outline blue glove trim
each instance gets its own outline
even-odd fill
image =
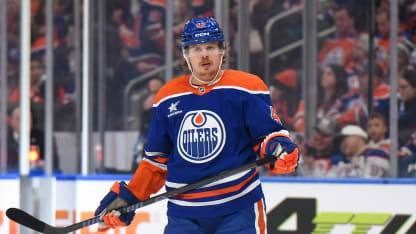
[[[295,148],[297,148],[297,145],[290,139],[286,137],[278,136],[271,139],[267,143],[265,150],[266,154],[272,155],[279,143],[280,144],[285,148],[285,150],[288,154],[292,153]]]
[[[126,201],[128,205],[134,204],[140,202],[140,200],[135,197],[128,189],[125,182],[121,181],[122,182],[117,182],[112,186],[111,191],[106,194],[106,195],[101,201],[99,206],[95,212],[95,216],[99,215],[106,207],[118,197]]]
[[[117,193],[111,191],[106,194],[106,195],[101,201],[99,206],[96,210],[94,214],[96,216],[98,216],[113,200],[117,197]]]
[[[120,191],[118,195],[121,198],[126,201],[129,205],[134,204],[140,202],[140,200],[136,198],[130,190],[126,187],[126,183],[123,181],[121,181],[120,184]]]

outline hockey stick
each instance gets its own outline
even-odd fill
[[[217,175],[204,179],[195,183],[184,186],[150,198],[144,201],[118,209],[122,213],[126,213],[137,209],[174,196],[196,189],[214,182],[247,170],[275,161],[279,157],[267,156],[265,158],[259,159],[254,162],[245,165],[234,169],[222,172]],[[53,234],[66,233],[75,231],[99,222],[100,220],[100,216],[96,216],[92,218],[64,227],[56,227],[49,225],[18,208],[9,208],[6,212],[7,217],[12,220],[31,229],[42,233]]]

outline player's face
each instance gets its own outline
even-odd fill
[[[368,125],[368,133],[371,139],[377,142],[385,138],[385,136],[387,132],[387,128],[382,119],[378,118],[372,118],[374,119],[370,119]]]
[[[220,68],[220,64],[223,54],[223,50],[219,46],[218,42],[209,42],[211,43],[206,43],[193,45],[189,46],[187,54],[193,70],[194,75],[200,79],[204,81],[209,81],[213,79],[217,73]]]

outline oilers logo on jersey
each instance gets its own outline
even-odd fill
[[[204,163],[213,159],[219,155],[225,144],[226,137],[224,125],[220,117],[214,112],[207,110],[200,110],[196,111],[192,111],[185,114],[180,127],[177,142],[177,146],[180,156],[186,160],[193,163]]]
[[[322,67],[328,66],[326,65],[330,64],[334,64],[343,65],[345,61],[345,56],[344,48],[340,47],[334,47],[336,48],[332,48],[325,58]]]

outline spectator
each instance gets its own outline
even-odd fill
[[[153,78],[148,81],[147,92],[148,90],[147,97],[143,101],[142,105],[143,107],[141,113],[141,118],[138,141],[135,146],[134,152],[133,167],[133,173],[136,169],[140,162],[144,155],[143,156],[144,151],[143,151],[145,144],[147,141],[147,137],[150,127],[152,116],[152,107],[154,98],[157,93],[164,83],[161,79],[157,78]]]
[[[414,44],[410,41],[406,39],[398,43],[397,46],[398,58],[397,56],[398,76],[402,76],[408,66],[414,64],[414,58],[412,54],[414,50]],[[390,61],[389,57],[388,57],[385,64],[387,72],[389,70],[390,66]]]
[[[385,7],[380,7],[376,13],[377,33],[375,36],[375,45],[377,49],[376,58],[378,63],[382,64],[382,66],[386,66],[388,62],[388,56],[390,45],[390,37],[389,39],[390,31],[390,9]],[[407,41],[412,40],[410,34],[406,31],[404,26],[400,24],[399,29],[398,42]]]
[[[410,55],[409,60],[409,66],[413,66],[413,68],[416,68],[416,50],[413,50]]]
[[[7,68],[7,77],[8,81],[7,88],[7,96],[9,102],[10,100],[10,98],[9,98],[11,94],[19,85],[19,61],[14,59],[15,58],[8,57]]]
[[[294,117],[294,128],[297,133],[300,133],[304,131],[304,104],[303,100],[301,100],[298,105],[296,113]]]
[[[402,147],[400,148],[399,155],[399,177],[416,177],[416,130],[411,136],[407,143]]]
[[[296,173],[297,176],[309,177],[313,176],[314,171],[315,153],[314,149],[308,144],[307,143],[303,145],[297,145],[300,147],[301,155],[301,162],[302,162],[299,166]]]
[[[32,16],[31,35],[31,56],[41,58],[44,62],[44,58],[46,51],[46,25],[45,18],[46,20],[45,11],[45,1],[39,1],[37,6],[32,5],[34,11]],[[57,12],[59,14],[60,5],[59,7],[59,1],[56,1],[54,8],[55,17],[54,21],[53,32],[53,40],[52,44],[53,48],[57,48],[60,44],[63,45],[65,40],[65,34],[62,22],[58,22],[59,20],[59,15],[56,15]]]
[[[414,0],[407,0],[405,1],[400,1],[401,7],[401,12],[399,12],[400,20],[402,24],[406,26],[406,30],[411,34],[413,40],[411,41],[416,42],[416,1]]]
[[[181,0],[177,0],[173,2],[174,4],[174,25],[177,25],[182,24],[187,21],[191,16],[192,18],[192,13],[191,9],[192,5],[192,1],[188,0],[180,1]]]
[[[349,64],[352,58],[352,51],[356,43],[358,35],[357,31],[355,27],[355,21],[351,6],[347,5],[340,5],[334,9],[334,18],[335,22],[336,34],[335,38],[327,40],[318,55],[318,61],[323,70],[328,64],[337,64],[346,67],[347,64]]]
[[[347,74],[343,67],[339,65],[333,64],[328,64],[325,68],[320,80],[320,83],[318,91],[319,95],[318,96],[318,117],[322,117],[327,116],[332,114],[329,111],[340,97],[347,93],[348,89],[347,80]]]
[[[19,153],[20,115],[20,108],[17,106],[11,106],[9,113],[9,120],[10,126],[8,129],[8,134],[7,153],[8,157],[7,159],[8,169],[13,171],[14,169],[18,169],[19,165]],[[44,145],[44,135],[42,131],[34,127],[32,117],[31,115],[30,122],[30,149],[35,152],[35,156],[39,156],[31,159],[31,168],[42,168],[44,165],[45,152]],[[59,170],[59,158],[56,147],[56,143],[53,146],[53,170]]]
[[[317,113],[318,118],[329,117],[333,117],[337,112],[333,109],[336,104],[342,96],[346,94],[348,90],[347,79],[347,74],[343,67],[339,65],[335,64],[328,64],[325,68],[320,79],[318,90],[319,95],[317,95],[317,104],[318,108]],[[303,123],[304,119],[303,112],[303,100],[299,106],[296,115],[295,125],[297,131],[303,131]]]
[[[164,64],[165,42],[165,9],[166,5],[165,0],[133,0],[129,6],[123,1],[114,2],[116,8],[111,15],[111,21],[118,33],[118,39],[114,40],[117,45],[117,40],[121,41],[118,52],[119,56],[114,65],[114,76],[107,80],[107,86],[112,90],[107,92],[111,97],[107,98],[109,101],[111,110],[108,114],[108,119],[111,119],[111,125],[113,129],[122,129],[122,122],[118,115],[123,107],[119,105],[123,98],[123,91],[130,81]]]
[[[355,65],[358,65],[368,61],[368,56],[369,50],[368,52],[369,42],[369,38],[368,34],[360,34],[360,35],[354,48],[352,52],[352,58],[353,60]],[[354,67],[356,66],[351,66]]]
[[[388,172],[390,165],[388,156],[385,151],[378,149],[374,149],[367,145],[367,133],[360,127],[356,125],[347,125],[341,130],[341,134],[335,138],[335,142],[340,145],[340,149],[344,156],[344,160],[340,162],[327,173],[331,177],[352,177],[375,178],[385,177],[388,176]]]
[[[20,56],[20,23],[20,13],[21,1],[15,0],[8,0],[6,6],[7,4],[7,42],[8,52],[9,56],[14,58],[14,60],[18,61]]]
[[[214,1],[212,0],[191,0],[191,5],[194,19],[196,17],[213,17],[214,15]]]
[[[141,132],[145,132],[147,134],[148,130],[150,129],[150,125],[152,113],[152,107],[154,98],[156,94],[163,85],[165,83],[159,78],[153,78],[149,80],[147,88],[148,93],[146,98],[143,102],[143,116],[142,123],[140,129]]]
[[[376,112],[369,116],[368,125],[368,130],[369,140],[370,140],[368,144],[372,147],[384,150],[387,154],[390,154],[390,139],[387,138],[388,130],[388,126],[386,121],[385,116],[379,113]]]
[[[309,145],[305,138],[303,133],[291,132],[291,135],[294,142],[298,145],[301,159],[299,160],[303,163],[299,164],[298,168],[295,172],[294,175],[299,176],[304,176],[310,175],[312,174],[312,170],[314,157],[313,155],[315,154],[311,147],[309,147]],[[268,175],[270,174],[266,172],[267,168],[268,167],[261,167],[260,169],[259,167],[260,175]]]
[[[338,128],[336,121],[332,119],[328,118],[320,118],[315,128],[315,133],[312,138],[309,147],[307,147],[307,155],[313,156],[313,160],[309,160],[311,167],[310,174],[303,174],[303,176],[326,177],[328,172],[333,166],[338,164],[339,162],[343,160],[343,157],[334,144],[334,136],[337,134]]]
[[[44,72],[44,67],[40,59],[33,57],[30,62],[30,94],[32,103],[43,103],[45,96],[45,87],[47,78]],[[62,84],[62,82],[55,82],[55,90],[54,92],[56,100],[59,104],[68,104],[70,101]],[[17,86],[12,92],[8,102],[15,103],[19,101],[19,89]]]
[[[192,9],[192,5],[194,1],[188,0],[177,0],[175,1],[174,2],[174,24],[173,33],[176,35],[181,35],[182,32],[183,34],[183,27],[190,17],[191,19],[193,14]],[[180,37],[175,38],[177,46],[178,45],[180,45]]]
[[[129,53],[129,61],[136,63],[137,72],[142,73],[159,66],[163,64],[163,55],[165,51],[165,32],[164,28],[165,20],[165,9],[166,5],[165,0],[149,1],[151,0],[140,0],[136,2],[132,2],[132,4],[139,4],[141,7],[134,7],[138,10],[125,19],[121,16],[127,14],[120,9],[114,11],[112,20],[118,27],[120,37]]]
[[[41,61],[39,59],[35,58],[31,58],[30,65],[30,92],[31,102],[38,103],[40,103],[44,101],[44,96],[45,95],[40,92],[41,86],[43,86],[46,78],[44,74],[43,65]],[[19,99],[20,92],[18,87],[16,87],[12,92],[10,97],[9,98],[9,102],[14,103],[18,103]]]
[[[135,64],[128,61],[128,52],[127,48],[122,48],[120,52],[120,57],[113,62],[114,68],[114,75],[109,77],[106,80],[106,98],[109,111],[107,113],[107,123],[112,125],[107,126],[107,128],[115,129],[119,130],[123,128],[123,120],[120,116],[119,113],[123,112],[123,106],[119,104],[123,102],[125,89],[127,86],[132,76],[132,73],[135,72]]]
[[[356,44],[355,45],[352,52],[352,59],[348,65],[347,63],[346,69],[345,69],[348,75],[348,86],[349,90],[359,89],[359,83],[357,75],[354,71],[358,68],[357,67],[364,63],[368,63],[368,58],[369,50],[368,52],[369,42],[369,38],[368,34],[360,34]]]
[[[37,58],[31,58],[30,65],[30,94],[31,102],[33,109],[33,117],[37,127],[41,129],[43,128],[44,120],[44,106],[46,83],[47,78],[45,74],[42,62]],[[67,122],[69,122],[71,117],[73,117],[73,104],[67,94],[63,86],[60,82],[56,82],[54,89],[54,97],[56,102],[55,105],[58,116],[61,120],[66,120],[60,122],[59,125],[62,126]],[[14,104],[18,103],[20,95],[20,90],[17,85],[11,92],[9,99],[9,103]]]
[[[358,125],[366,129],[367,127],[368,109],[367,111],[368,88],[369,79],[368,75],[370,71],[367,62],[357,67],[356,72],[359,79],[359,90],[355,91],[353,90],[343,97],[338,100],[332,111],[333,115],[337,120],[341,127],[343,127],[349,124]],[[390,89],[383,79],[384,74],[381,68],[377,63],[374,67],[373,94],[373,111],[378,112],[384,115],[386,120],[388,118]]]
[[[270,88],[272,103],[279,117],[282,122],[290,131],[294,130],[294,117],[297,105],[296,89],[297,85],[296,75],[296,71],[292,69],[288,69],[280,73],[275,76],[271,83]]]
[[[405,140],[409,139],[411,133],[416,130],[416,72],[414,68],[410,67],[405,70],[403,75],[399,78],[398,89],[399,94],[400,98],[399,109],[399,142],[403,144]]]
[[[414,49],[414,44],[410,41],[406,39],[397,44],[398,54],[398,69],[399,75],[403,75],[404,72],[410,63],[410,56]]]

